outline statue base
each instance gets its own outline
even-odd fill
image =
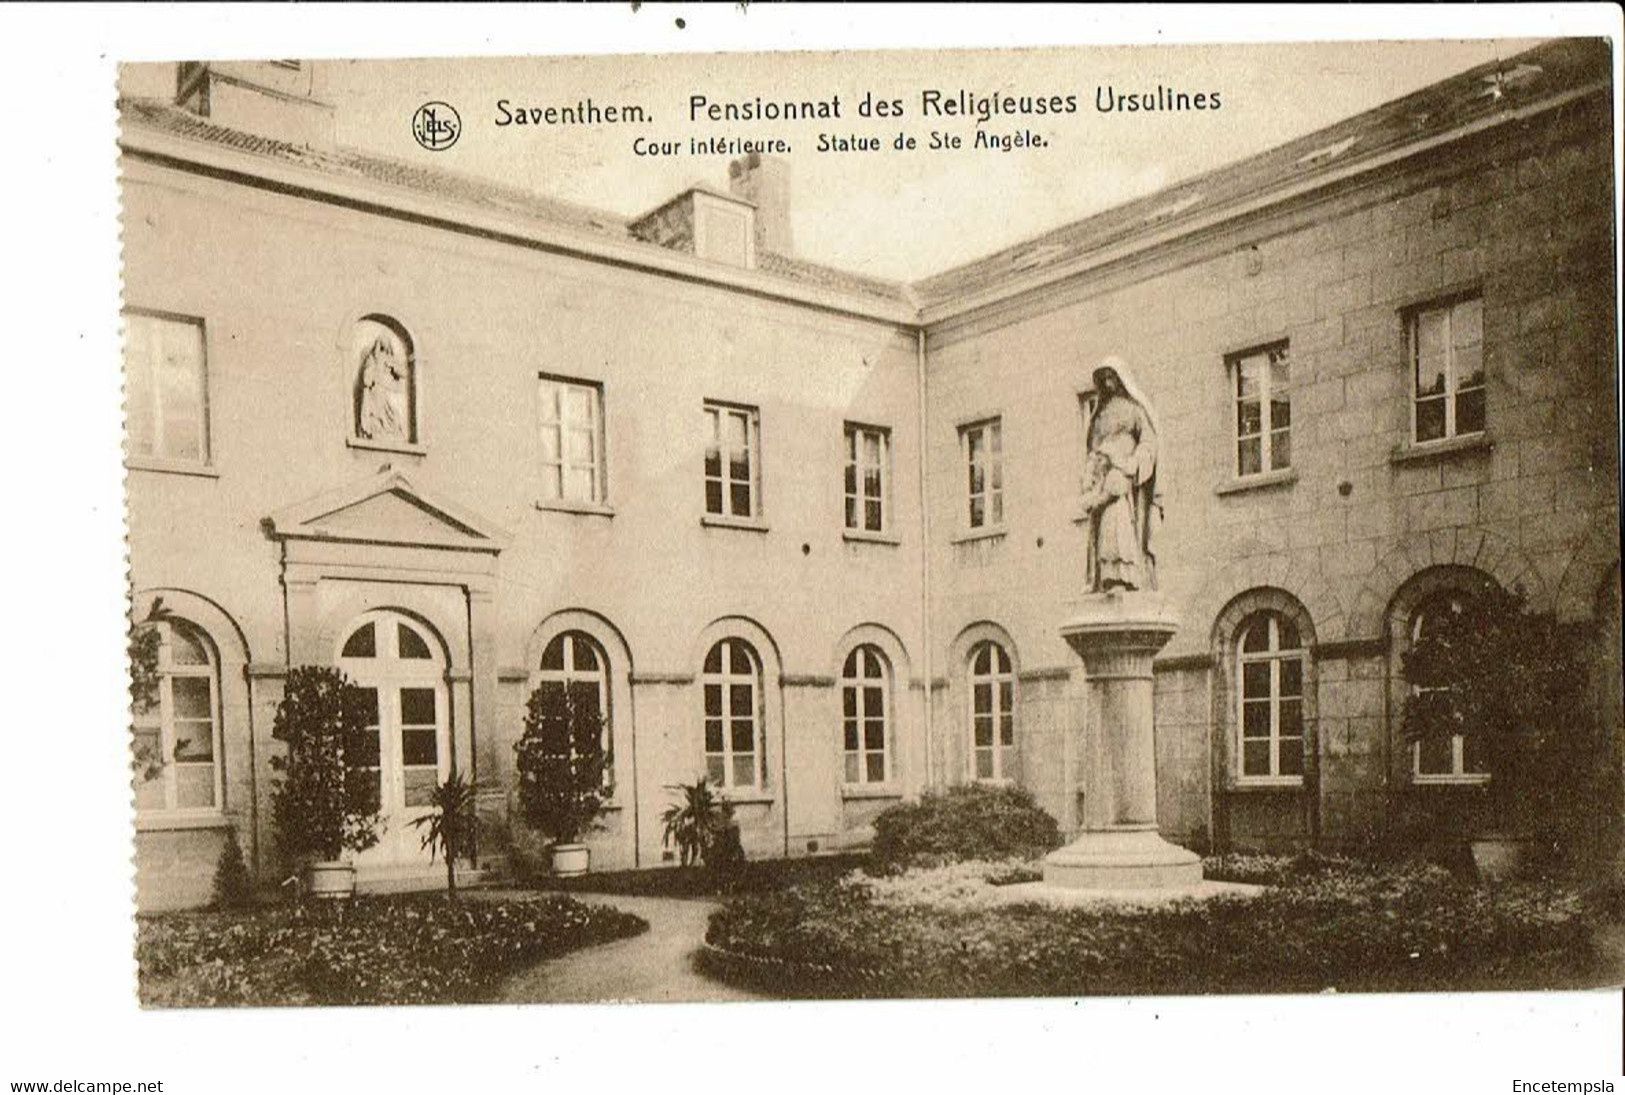
[[[1167,890],[1193,887],[1203,882],[1200,857],[1163,839],[1158,833],[1154,722],[1153,659],[1179,628],[1170,606],[1155,591],[1116,591],[1086,596],[1060,631],[1084,665],[1088,694],[1087,734],[1082,765],[1084,799],[1081,834],[1069,845],[1049,855],[1044,862],[1044,884],[1059,888],[1126,891]]]
[[[1124,890],[1153,890],[1194,887],[1203,881],[1201,860],[1195,853],[1163,840],[1154,824],[1085,831],[1072,843],[1048,855],[1044,860],[1043,879],[1045,885],[1076,889]]]

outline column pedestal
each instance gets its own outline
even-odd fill
[[[1060,627],[1063,636],[1084,663],[1088,693],[1088,730],[1081,753],[1083,797],[1082,831],[1075,841],[1045,858],[1044,879],[1048,885],[1072,888],[1139,890],[1194,886],[1202,881],[1201,861],[1194,853],[1163,840],[1158,834],[1152,660],[1178,629],[1178,622],[1155,592],[1130,591],[1088,595],[1079,613]]]

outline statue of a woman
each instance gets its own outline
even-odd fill
[[[356,435],[365,439],[385,441],[411,441],[406,370],[390,340],[380,335],[374,339],[362,362],[359,379],[361,391]]]
[[[1151,547],[1153,512],[1159,505],[1156,488],[1158,431],[1154,410],[1140,391],[1122,360],[1111,356],[1093,371],[1097,401],[1089,424],[1083,506],[1091,516],[1086,584],[1091,592],[1155,589],[1154,556]]]

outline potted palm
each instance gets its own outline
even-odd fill
[[[679,796],[662,814],[664,846],[677,845],[681,866],[688,867],[703,863],[721,876],[740,865],[744,858],[738,826],[731,803],[714,792],[710,782],[702,778],[693,783],[667,787]]]
[[[1486,878],[1506,877],[1524,868],[1530,846],[1554,829],[1562,797],[1558,781],[1574,768],[1555,754],[1574,745],[1590,724],[1583,670],[1574,634],[1551,614],[1528,611],[1522,595],[1493,589],[1453,605],[1415,643],[1403,660],[1403,676],[1412,689],[1403,709],[1403,734],[1411,742],[1464,740],[1464,747],[1481,753],[1489,772],[1489,824],[1471,838],[1474,863]]]
[[[324,898],[345,898],[355,893],[355,868],[345,854],[362,852],[378,842],[379,802],[376,737],[368,732],[369,717],[365,694],[335,668],[306,666],[289,671],[271,735],[286,745],[286,754],[273,757],[270,765],[282,777],[272,792],[272,818],[279,850],[286,860],[303,866],[307,893]]]
[[[567,688],[548,681],[534,690],[529,699],[523,735],[516,744],[520,811],[526,822],[550,838],[551,873],[565,878],[586,874],[590,866],[590,849],[580,838],[597,827],[612,791],[607,782],[611,759],[602,741],[605,722],[595,703],[587,703]]]
[[[477,827],[475,785],[463,779],[459,772],[453,771],[444,782],[436,787],[430,804],[431,812],[415,819],[413,825],[424,830],[420,845],[430,852],[432,863],[438,851],[445,861],[448,895],[456,897],[456,859],[473,857]]]

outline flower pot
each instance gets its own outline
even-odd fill
[[[352,863],[334,861],[313,862],[307,869],[305,893],[314,898],[328,900],[342,900],[352,898],[355,892],[355,869]]]
[[[590,858],[590,851],[587,845],[579,843],[561,843],[552,845],[551,854],[552,874],[557,877],[578,877],[588,873]]]
[[[1504,881],[1517,877],[1523,870],[1526,864],[1529,841],[1525,838],[1501,836],[1485,836],[1474,838],[1469,842],[1475,867],[1481,880],[1492,882]]]

